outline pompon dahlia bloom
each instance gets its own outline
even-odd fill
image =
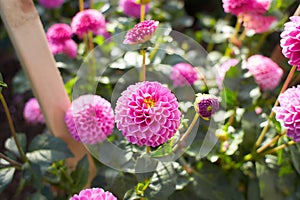
[[[107,137],[107,136],[111,135],[114,127],[114,114],[111,105],[108,101],[101,97],[97,95],[92,95],[88,94],[79,97],[72,102],[71,107],[67,111],[65,115],[65,120],[68,130],[75,140],[79,141],[86,144],[93,144],[104,141]]]
[[[137,18],[140,18],[140,14],[141,4],[137,3],[137,1],[135,0],[120,0],[119,2],[119,6],[123,13],[129,16]],[[146,4],[145,7],[145,12],[147,13],[149,10],[150,5],[148,4]]]
[[[216,78],[216,82],[218,86],[219,89],[222,89],[222,84],[225,77],[227,71],[232,67],[236,66],[239,62],[239,60],[235,59],[229,59],[219,66],[217,70],[218,74]]]
[[[59,7],[63,4],[65,0],[39,0],[39,4],[40,4],[46,8],[50,8],[50,9],[54,8],[58,8]]]
[[[79,38],[82,38],[84,34],[86,34],[90,31],[94,34],[98,34],[102,31],[98,31],[101,29],[106,29],[106,24],[105,19],[101,12],[98,11],[94,9],[87,9],[77,13],[72,19],[71,26],[74,33],[78,35]]]
[[[101,188],[91,188],[89,189],[85,189],[81,190],[79,194],[76,194],[72,196],[69,200],[117,200],[117,199],[111,192],[107,191],[105,191]]]
[[[198,75],[196,69],[191,65],[187,63],[178,63],[173,66],[171,71],[170,78],[173,82],[173,86],[175,87],[180,86],[182,87],[186,85],[190,85],[194,83],[198,78]]]
[[[275,17],[271,16],[265,16],[261,14],[253,13],[246,13],[242,15],[243,25],[244,26],[246,30],[252,30],[256,33],[262,33],[268,31],[270,28],[277,20]]]
[[[249,57],[246,63],[246,66],[249,71],[253,76],[256,82],[264,92],[266,90],[271,90],[275,88],[277,86],[281,79],[283,74],[283,70],[273,61],[269,58],[261,55],[254,55],[250,57]]]
[[[36,98],[30,98],[25,104],[23,112],[23,116],[25,120],[29,123],[34,124],[41,123],[45,123],[45,119],[44,118],[38,102]]]
[[[194,107],[197,114],[198,113],[203,119],[208,120],[213,114],[219,110],[219,102],[217,97],[213,95],[209,94],[203,94],[200,93],[196,94],[196,99],[194,103]]]
[[[67,54],[70,58],[72,58],[76,57],[78,48],[76,42],[71,39],[72,37],[72,30],[70,26],[66,24],[61,23],[57,23],[49,27],[49,28],[46,34],[49,46],[51,51],[54,55],[58,54],[63,53]]]
[[[159,24],[159,22],[158,21],[150,20],[146,20],[137,24],[131,29],[128,31],[123,42],[125,44],[138,44],[143,43],[151,39],[152,36],[156,30]]]
[[[273,109],[276,114],[276,119],[280,121],[283,121],[284,125],[287,129],[287,135],[291,138],[296,142],[300,142],[300,85],[297,85],[297,87],[293,87],[288,89],[283,93],[279,95],[278,100],[280,104],[280,106],[276,107]]]
[[[172,94],[170,90],[157,82],[140,82],[130,86],[123,92],[117,101],[115,111],[115,120],[118,128],[130,143],[140,146],[144,146],[143,145],[155,147],[166,142],[168,140],[175,134],[180,124],[181,114],[178,108],[178,103],[174,94]]]
[[[288,63],[291,65],[297,66],[298,67],[298,71],[300,71],[300,16],[292,16],[294,17],[290,17],[290,21],[284,24],[284,31],[282,32],[280,36],[281,36],[280,44],[282,48],[282,52],[285,57],[289,59]]]
[[[240,14],[245,13],[253,12],[262,14],[266,12],[268,9],[271,3],[271,0],[222,0],[223,4],[224,11],[227,13],[231,13],[237,16]]]

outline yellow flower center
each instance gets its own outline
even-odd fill
[[[146,104],[147,108],[151,108],[155,105],[155,101],[150,97],[148,97],[144,99],[144,103]]]
[[[211,111],[212,110],[212,106],[211,105],[207,107],[207,111]]]

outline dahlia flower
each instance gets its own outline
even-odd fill
[[[190,85],[194,83],[198,78],[198,76],[197,72],[193,66],[187,63],[176,63],[172,68],[171,75],[170,73],[170,78],[173,82],[173,86],[175,87],[180,86]]]
[[[101,97],[97,95],[92,95],[88,94],[79,97],[72,102],[71,107],[67,111],[65,115],[65,120],[68,130],[75,140],[82,142],[86,144],[93,144],[104,141],[107,137],[107,136],[111,135],[114,127],[114,114],[111,105],[108,101]]]
[[[58,8],[59,7],[63,4],[65,0],[39,0],[39,3],[46,8],[50,8],[50,9],[54,8]]]
[[[240,14],[245,13],[253,12],[262,14],[266,12],[270,6],[271,0],[222,0],[223,4],[224,11],[227,13],[231,13],[237,16]]]
[[[170,90],[157,82],[147,82],[140,82],[130,86],[123,92],[117,101],[115,111],[115,119],[117,127],[128,141],[139,146],[143,146],[143,145],[155,147],[166,142],[168,140],[175,134],[180,124],[181,114],[178,108],[178,103],[174,94],[172,94]]]
[[[157,28],[159,23],[158,21],[150,20],[146,20],[144,21],[139,23],[135,25],[132,29],[128,31],[123,42],[125,44],[138,44],[143,43],[151,39],[152,35],[153,35]]]
[[[284,30],[281,34],[281,39],[280,44],[282,48],[282,52],[285,57],[289,59],[288,63],[291,65],[297,66],[298,67],[298,71],[300,71],[300,16],[292,16],[294,17],[290,17],[290,21],[284,24]]]
[[[70,26],[66,24],[60,23],[50,26],[46,34],[49,46],[51,51],[54,55],[58,54],[63,53],[67,54],[70,58],[72,58],[76,57],[77,53],[77,44],[71,39],[72,37],[72,30]]]
[[[88,34],[90,30],[93,34],[97,34],[100,32],[99,29],[106,29],[106,24],[105,19],[101,12],[98,11],[94,9],[87,9],[77,13],[72,19],[71,26],[74,33],[78,35],[78,37],[82,38],[84,34]]]
[[[72,196],[69,200],[104,200],[117,200],[117,199],[111,192],[107,191],[105,191],[101,188],[92,188],[88,189],[85,189],[81,190],[79,194],[76,194]]]
[[[287,135],[291,138],[296,142],[300,142],[300,85],[297,85],[297,87],[293,87],[288,89],[283,93],[279,94],[278,100],[280,104],[280,106],[276,107],[273,109],[276,114],[276,119],[280,121],[283,121],[284,125],[284,126],[287,130]]]
[[[208,120],[219,108],[219,102],[217,97],[213,95],[209,94],[203,94],[199,93],[197,94],[196,95],[196,99],[194,103],[194,107],[197,114],[198,113],[203,119]]]
[[[141,4],[138,4],[136,0],[120,0],[119,2],[119,6],[123,13],[131,17],[140,18],[140,14]],[[149,10],[149,4],[146,4],[145,9],[146,14]]]
[[[225,77],[227,71],[232,67],[236,66],[238,64],[239,60],[235,59],[230,59],[226,61],[218,67],[217,72],[218,70],[218,74],[216,78],[216,82],[217,84],[219,89],[222,89],[222,84]]]
[[[243,25],[244,26],[246,30],[252,30],[256,33],[262,33],[268,31],[270,28],[277,20],[275,17],[271,16],[265,16],[261,14],[253,13],[246,13],[242,15]]]
[[[26,121],[31,124],[45,123],[45,119],[44,118],[38,102],[36,98],[30,98],[25,104],[23,112],[23,116]]]
[[[283,70],[273,61],[269,58],[261,55],[254,55],[250,57],[249,57],[246,63],[246,66],[249,71],[253,76],[256,82],[264,92],[266,90],[271,90],[275,88],[279,83],[281,79],[283,74]]]

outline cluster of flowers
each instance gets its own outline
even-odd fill
[[[270,6],[271,2],[271,0],[222,0],[223,2],[223,7],[226,13],[230,13],[239,17],[239,20],[241,20],[246,30],[250,30],[255,32],[253,33],[262,33],[268,31],[272,25],[276,22],[276,18],[273,16],[269,16],[265,15],[266,12]]]

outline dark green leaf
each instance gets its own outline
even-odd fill
[[[42,180],[43,178],[40,166],[39,165],[34,163],[26,162],[22,167],[23,178],[25,179],[27,183],[31,183],[33,186],[39,190],[43,187],[43,182]]]
[[[17,146],[13,137],[11,137],[7,139],[5,143],[5,148],[13,153],[19,157],[20,157],[19,152]],[[20,145],[23,152],[26,152],[26,146],[27,142],[26,135],[22,133],[18,134],[17,135],[17,139]]]
[[[0,87],[2,87],[0,88],[7,87],[7,84],[1,81],[0,82]]]
[[[48,200],[48,198],[39,192],[38,192],[31,194],[28,198],[28,200]]]
[[[21,70],[14,76],[12,84],[14,93],[23,93],[30,90],[31,88],[28,80],[27,79],[23,70]]]
[[[73,187],[74,191],[80,191],[86,184],[88,180],[89,172],[89,164],[88,157],[85,155],[77,164],[76,168],[71,174],[72,179],[74,180]]]
[[[298,174],[300,174],[300,148],[299,144],[295,144],[297,145],[293,145],[288,147],[290,151],[291,155],[292,163]]]
[[[13,167],[7,167],[5,168],[0,168],[0,193],[4,190],[7,185],[12,181],[15,170],[15,168]]]

